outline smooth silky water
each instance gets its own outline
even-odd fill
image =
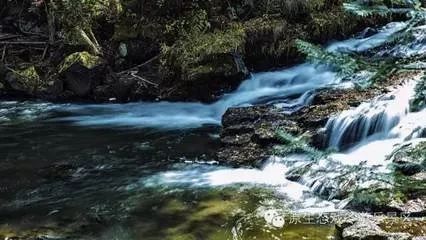
[[[314,179],[308,175],[299,183],[286,180],[286,173],[294,166],[302,165],[306,158],[297,155],[286,158],[270,158],[260,169],[246,168],[231,168],[212,161],[220,145],[219,136],[221,117],[228,107],[272,103],[282,108],[283,113],[292,112],[309,103],[316,90],[327,87],[347,86],[328,66],[303,64],[279,71],[254,74],[234,92],[226,95],[213,104],[160,102],[117,104],[55,104],[40,102],[0,102],[0,236],[33,236],[37,235],[53,239],[68,237],[78,239],[281,239],[296,240],[305,239],[320,240],[333,238],[335,228],[329,221],[321,221],[320,214],[339,211],[339,202],[325,200],[316,191]],[[328,51],[361,52],[380,45],[393,33],[403,28],[406,23],[393,23],[384,27],[376,34],[334,43],[328,46]],[[337,136],[331,146],[340,147],[342,137],[336,133],[330,133]],[[381,137],[385,140],[397,123],[392,123]],[[361,135],[357,139],[351,139],[351,143],[363,140],[368,134]],[[403,122],[404,114],[398,113],[399,122]],[[337,117],[335,123],[345,122]]]

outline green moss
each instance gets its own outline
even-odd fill
[[[161,59],[163,68],[167,71],[180,73],[180,78],[186,80],[193,79],[189,77],[198,74],[208,73],[216,67],[225,66],[230,61],[222,62],[227,55],[230,55],[235,52],[240,52],[244,50],[245,31],[241,24],[236,24],[223,31],[215,31],[210,33],[196,34],[177,41],[174,45],[170,46],[162,45],[162,55]]]
[[[400,191],[389,189],[361,189],[363,190],[358,190],[353,193],[353,199],[351,202],[352,207],[357,208],[366,209],[370,209],[379,210],[386,209],[390,203],[403,203],[406,199],[405,194]]]
[[[40,77],[36,70],[34,66],[29,67],[22,70],[12,70],[12,71],[15,75],[17,78],[17,83],[21,85],[20,89],[27,91],[29,93],[31,93],[37,90],[40,86]]]
[[[384,231],[397,233],[400,232],[408,233],[414,236],[422,236],[426,235],[426,220],[416,220],[414,219],[410,220],[398,218],[385,218],[379,225]]]
[[[100,57],[92,55],[85,51],[83,52],[77,52],[67,56],[59,67],[59,71],[58,72],[60,73],[66,70],[71,66],[76,63],[78,63],[90,69],[100,64],[102,60]]]
[[[22,70],[14,70],[13,72],[18,75],[18,76],[27,80],[31,82],[37,82],[41,79],[40,78],[34,66],[32,66]]]
[[[158,22],[149,22],[146,20],[141,21],[137,20],[129,19],[123,19],[116,23],[114,27],[114,34],[112,39],[116,41],[125,41],[131,39],[144,38],[150,39],[154,39],[159,42],[164,40],[164,36],[165,29],[164,25]]]
[[[208,56],[210,55],[223,54],[229,53],[233,51],[238,49],[242,49],[244,42],[245,32],[243,27],[239,24],[235,24],[234,26],[224,31],[217,31],[210,33],[202,34],[193,38],[184,39],[177,42],[177,44],[172,47],[167,47],[163,48],[163,54],[167,55],[175,53],[180,55],[176,57],[181,62],[183,66],[189,66],[194,63],[200,62]]]
[[[426,160],[426,141],[424,142],[422,142],[416,145],[415,147],[408,151],[408,156],[412,159],[417,161],[417,162],[425,164]]]
[[[421,78],[421,79],[417,84],[415,88],[415,94],[414,98],[411,102],[410,107],[412,111],[418,111],[422,109],[426,104],[426,75]]]

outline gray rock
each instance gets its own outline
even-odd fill
[[[225,113],[222,119],[223,128],[221,134],[221,140],[223,147],[218,153],[218,160],[232,164],[255,165],[263,160],[272,154],[272,147],[279,142],[276,136],[277,129],[284,129],[290,133],[296,134],[301,132],[295,121],[292,121],[288,116],[283,114],[276,108],[272,106],[258,106],[252,107],[231,108]]]
[[[370,215],[360,214],[352,214],[339,219],[336,224],[337,235],[343,240],[412,240],[412,236],[407,233],[390,233],[385,231],[378,226],[377,222],[377,218]]]

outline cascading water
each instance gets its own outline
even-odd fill
[[[363,103],[358,107],[341,113],[337,116],[330,119],[326,125],[327,137],[329,147],[339,150],[346,148],[370,136],[382,137],[387,135],[399,122],[409,111],[410,99],[414,91],[415,81],[412,81],[400,88],[388,94],[383,95],[370,102]]]
[[[408,140],[423,140],[425,125],[417,119],[426,119],[426,109],[416,113],[408,113],[409,98],[413,92],[414,80],[371,102],[341,113],[327,123],[330,147],[346,150],[315,162],[303,155],[294,155],[283,158],[271,157],[260,169],[246,168],[233,168],[217,165],[204,155],[199,161],[183,161],[192,158],[191,152],[211,146],[213,138],[204,132],[186,131],[151,131],[147,128],[172,130],[187,128],[195,128],[205,125],[220,125],[222,115],[229,107],[259,104],[273,104],[282,109],[284,113],[290,113],[308,104],[317,90],[327,87],[340,87],[344,85],[340,76],[326,65],[302,64],[294,67],[279,71],[253,74],[251,78],[243,82],[234,93],[226,94],[217,102],[210,104],[195,103],[147,102],[120,104],[96,104],[89,105],[24,102],[0,102],[1,126],[11,128],[2,131],[0,150],[7,148],[10,152],[0,154],[8,160],[4,175],[18,175],[12,166],[18,166],[25,176],[28,170],[21,160],[35,155],[39,164],[51,161],[56,164],[58,156],[64,157],[58,165],[54,165],[53,175],[60,178],[50,183],[51,172],[35,173],[46,175],[40,184],[12,179],[14,186],[27,185],[34,187],[22,193],[11,196],[6,207],[8,211],[16,208],[33,206],[49,211],[42,216],[66,215],[66,208],[95,212],[96,217],[110,211],[108,203],[115,201],[120,213],[136,211],[133,205],[144,204],[149,199],[159,204],[152,207],[147,204],[148,219],[160,215],[157,220],[147,219],[147,226],[152,230],[152,223],[159,224],[178,215],[199,224],[200,215],[190,217],[178,211],[181,207],[172,194],[177,194],[188,191],[197,196],[188,201],[191,208],[194,200],[203,189],[215,190],[229,187],[244,188],[259,187],[276,192],[292,212],[319,212],[338,211],[341,204],[336,200],[323,200],[324,196],[335,199],[356,182],[361,186],[371,184],[371,176],[375,171],[386,172],[386,157],[396,145]],[[391,23],[373,34],[365,32],[357,38],[328,45],[328,51],[351,52],[363,52],[381,45],[394,33],[404,28],[406,23]],[[162,215],[164,201],[163,196],[173,196],[168,211]],[[23,131],[15,134],[20,122],[27,127]],[[127,131],[113,127],[127,127],[144,128]],[[200,211],[205,214],[212,210],[205,204]],[[171,149],[175,148],[184,153],[175,154]],[[45,153],[40,160],[36,156],[41,152]],[[103,128],[85,128],[79,126],[94,126]],[[164,166],[157,159],[166,160]],[[173,231],[177,229],[174,224],[169,230]],[[73,151],[66,148],[69,144]],[[34,163],[29,169],[36,168]],[[80,208],[87,205],[92,208]]]
[[[379,183],[373,179],[383,173],[389,172],[389,156],[396,147],[409,141],[416,143],[426,140],[424,133],[426,125],[421,119],[426,119],[426,109],[416,112],[408,112],[410,100],[414,93],[415,79],[392,91],[375,99],[370,103],[363,103],[359,107],[345,111],[329,121],[326,126],[329,133],[329,147],[341,149],[344,144],[349,142],[353,144],[350,148],[343,152],[331,154],[328,158],[324,159],[310,166],[310,170],[304,174],[300,182],[321,195],[331,198],[338,196],[354,187],[366,187]]]
[[[177,103],[167,102],[143,103],[88,105],[65,105],[58,109],[66,116],[52,120],[55,121],[67,121],[86,126],[100,126],[104,125],[115,126],[150,127],[170,129],[189,128],[195,128],[207,124],[220,125],[221,117],[228,108],[235,106],[246,106],[256,104],[277,103],[289,112],[296,110],[308,103],[316,89],[327,87],[340,84],[342,79],[328,67],[323,65],[303,64],[294,67],[278,71],[252,74],[251,78],[243,82],[235,92],[226,95],[216,102],[211,104],[193,103]],[[385,42],[391,35],[404,27],[406,23],[390,23],[375,34],[370,36],[361,35],[360,38],[331,44],[327,51],[360,52],[373,48]]]

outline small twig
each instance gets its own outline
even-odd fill
[[[41,59],[41,61],[44,60],[45,57],[47,53],[47,51],[49,47],[49,46],[47,43],[46,45],[43,52]]]
[[[131,76],[140,80],[144,82],[152,85],[156,87],[157,88],[158,88],[158,84],[152,82],[146,79],[141,77],[142,76],[139,76],[134,73],[130,73],[130,77]]]
[[[47,42],[33,41],[34,42],[28,41],[0,41],[0,44],[13,45],[43,45],[47,44]]]
[[[6,51],[7,45],[4,45],[1,59],[1,62],[4,62],[5,58]]]
[[[130,71],[137,69],[154,61],[159,58],[160,55],[158,55],[154,57],[143,63],[128,69],[120,72],[117,74],[124,74]]]
[[[4,40],[8,40],[20,37],[20,35],[11,35],[5,34],[7,35],[0,36],[0,40],[2,41]]]

